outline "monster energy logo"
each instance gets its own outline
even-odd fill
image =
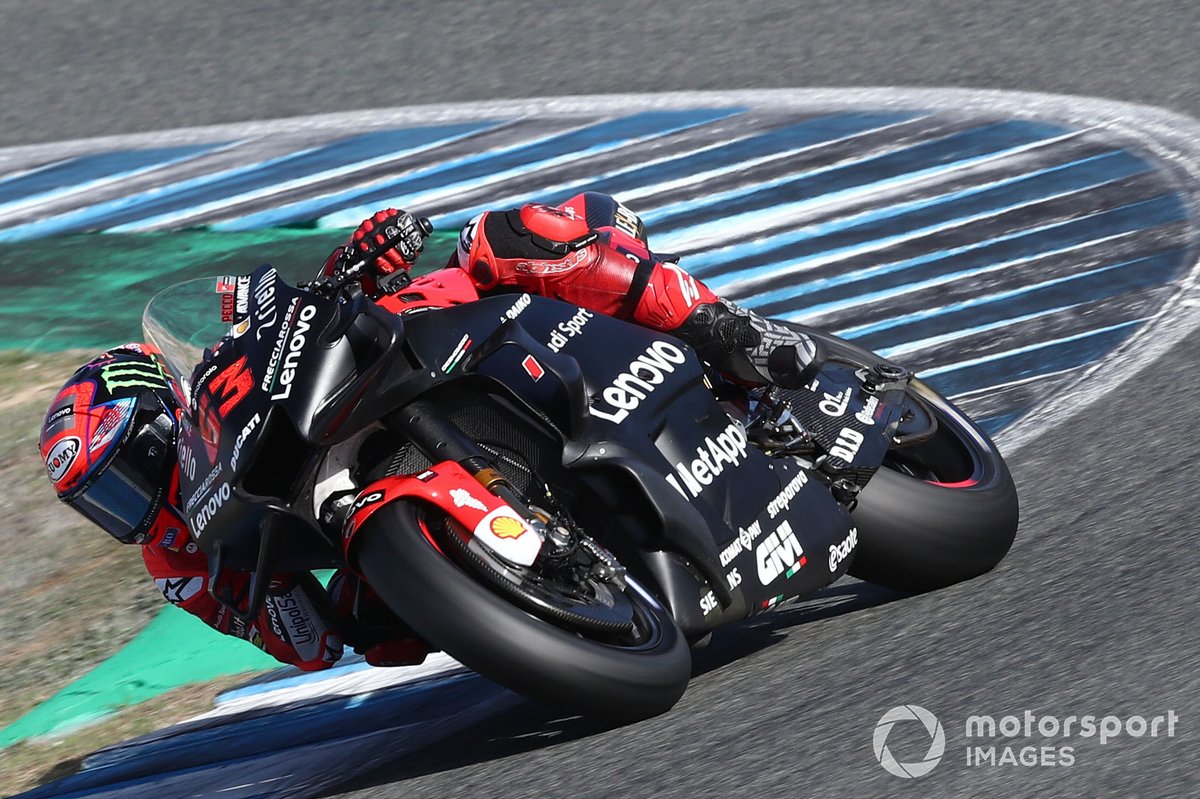
[[[168,387],[161,370],[157,363],[152,364],[132,362],[110,364],[103,366],[99,372],[106,389],[110,392],[119,388],[141,388],[160,389]]]

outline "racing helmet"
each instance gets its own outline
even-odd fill
[[[487,211],[471,219],[460,232],[457,248],[448,261],[447,267],[458,267],[468,272],[479,289],[488,290],[498,286],[502,274],[520,273],[531,274],[563,272],[577,265],[580,259],[566,260],[596,239],[583,216],[568,205],[556,207],[538,203],[528,203],[519,208],[506,211]]]
[[[173,545],[187,528],[177,507],[178,479],[176,444],[176,410],[181,406],[172,382],[160,364],[160,352],[148,344],[128,344],[106,352],[80,367],[57,393],[46,414],[39,439],[39,449],[58,497],[123,543]]]

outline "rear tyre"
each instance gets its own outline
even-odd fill
[[[407,621],[419,634],[472,669],[520,693],[581,714],[621,722],[633,721],[661,714],[671,708],[683,694],[690,678],[691,664],[687,643],[664,607],[631,580],[622,594],[633,609],[634,633],[610,634],[563,626],[561,621],[549,621],[511,604],[509,600],[480,583],[433,545],[419,516],[419,506],[397,501],[374,512],[355,536],[353,556],[360,570],[383,599]]]
[[[920,381],[914,379],[908,391],[921,399],[937,421],[937,431],[930,440],[891,450],[886,461],[861,492],[853,516],[859,531],[858,551],[848,572],[855,577],[898,590],[927,591],[969,579],[993,569],[1006,555],[1014,539],[1018,523],[1018,500],[1010,472],[993,443],[963,412]]]
[[[860,494],[853,516],[859,530],[859,542],[849,575],[897,590],[927,591],[972,578],[991,570],[1005,557],[1016,535],[1019,512],[1017,495],[1009,470],[994,443],[967,415],[920,380],[912,380],[908,390],[937,421],[937,433],[928,441],[890,450],[888,458]],[[885,361],[874,353],[820,330],[785,321],[785,325],[820,340],[831,357],[862,367]]]

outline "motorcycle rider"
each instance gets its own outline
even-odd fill
[[[649,250],[642,220],[610,195],[586,191],[555,207],[531,203],[508,211],[486,211],[465,224],[447,267],[463,269],[482,293],[499,288],[515,288],[553,298],[674,335],[694,347],[702,358],[726,376],[746,384],[776,384],[795,389],[809,383],[823,360],[816,341],[721,298],[679,266],[675,256],[658,257]],[[345,247],[329,256],[322,274],[333,275],[360,259],[371,267],[362,283],[369,293],[384,293],[388,277],[411,269],[432,229],[428,221],[395,209],[381,210],[363,222]]]
[[[181,505],[176,433],[183,397],[155,347],[133,343],[107,351],[79,368],[50,403],[38,443],[57,496],[123,543],[139,543],[146,567],[165,598],[221,632],[249,641],[281,661],[309,671],[328,668],[341,657],[345,641],[374,665],[420,664],[430,649],[353,572],[339,569],[325,590],[311,573],[274,575],[257,619],[248,625],[213,598],[208,559],[190,536]],[[731,379],[750,385],[780,384],[794,389],[808,382],[822,360],[813,341],[718,297],[669,258],[658,258],[648,250],[642,220],[610,196],[586,192],[557,207],[536,204],[481,214],[464,227],[447,267],[463,269],[482,292],[508,287],[559,299],[672,334],[692,345],[704,359]],[[388,208],[370,216],[326,262],[318,279],[340,276],[356,262],[368,265],[360,280],[368,294],[377,297],[399,284],[419,255],[431,230],[428,220]],[[220,576],[234,596],[245,596],[250,574],[234,573]]]
[[[422,662],[428,650],[353,573],[343,570],[335,573],[327,592],[311,573],[274,575],[263,606],[254,622],[247,624],[209,595],[209,563],[189,534],[180,497],[180,477],[176,443],[177,418],[184,403],[156,347],[134,343],[111,349],[82,365],[52,400],[38,442],[57,496],[122,543],[140,544],[145,566],[166,600],[188,611],[222,633],[248,640],[280,661],[307,670],[327,669],[343,655],[343,639],[364,653],[372,665],[402,665]],[[250,579],[246,573],[223,573],[221,587],[244,596]]]

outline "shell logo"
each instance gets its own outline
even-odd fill
[[[519,519],[507,516],[497,516],[491,520],[490,525],[491,532],[500,538],[516,539],[525,533],[527,528]]]

